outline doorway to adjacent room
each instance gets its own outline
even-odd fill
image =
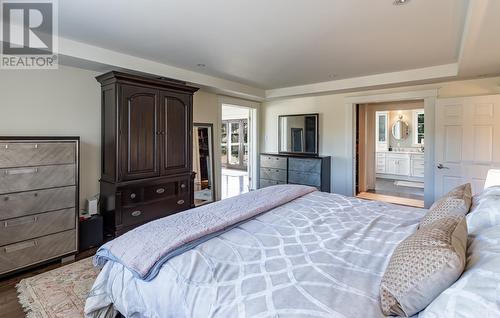
[[[249,173],[251,162],[251,131],[250,126],[252,110],[250,108],[232,105],[224,104],[222,106],[221,137],[221,161],[222,171],[221,190],[221,199],[223,199],[241,194],[249,191],[250,187]]]

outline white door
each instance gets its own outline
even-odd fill
[[[473,193],[478,193],[483,189],[487,171],[493,167],[500,167],[500,95],[483,96],[439,99],[436,106],[435,179],[435,199],[439,198],[455,186],[468,182],[472,183]]]

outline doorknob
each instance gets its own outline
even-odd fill
[[[448,169],[450,168],[446,167],[441,163],[440,162],[437,166],[438,169]]]

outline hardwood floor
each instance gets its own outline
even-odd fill
[[[25,314],[21,306],[18,301],[17,296],[16,284],[22,279],[34,276],[68,264],[70,263],[61,264],[61,261],[57,261],[44,265],[0,280],[0,318],[24,318]],[[97,250],[95,248],[83,252],[76,255],[75,261],[94,255]]]
[[[373,193],[366,192],[362,192],[357,195],[358,198],[370,200],[379,201],[396,204],[415,207],[422,208],[424,208],[424,201],[420,200],[392,196]]]

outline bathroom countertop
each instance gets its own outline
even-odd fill
[[[425,153],[426,152],[412,151],[377,151],[377,153],[400,154],[419,154],[424,155]]]

